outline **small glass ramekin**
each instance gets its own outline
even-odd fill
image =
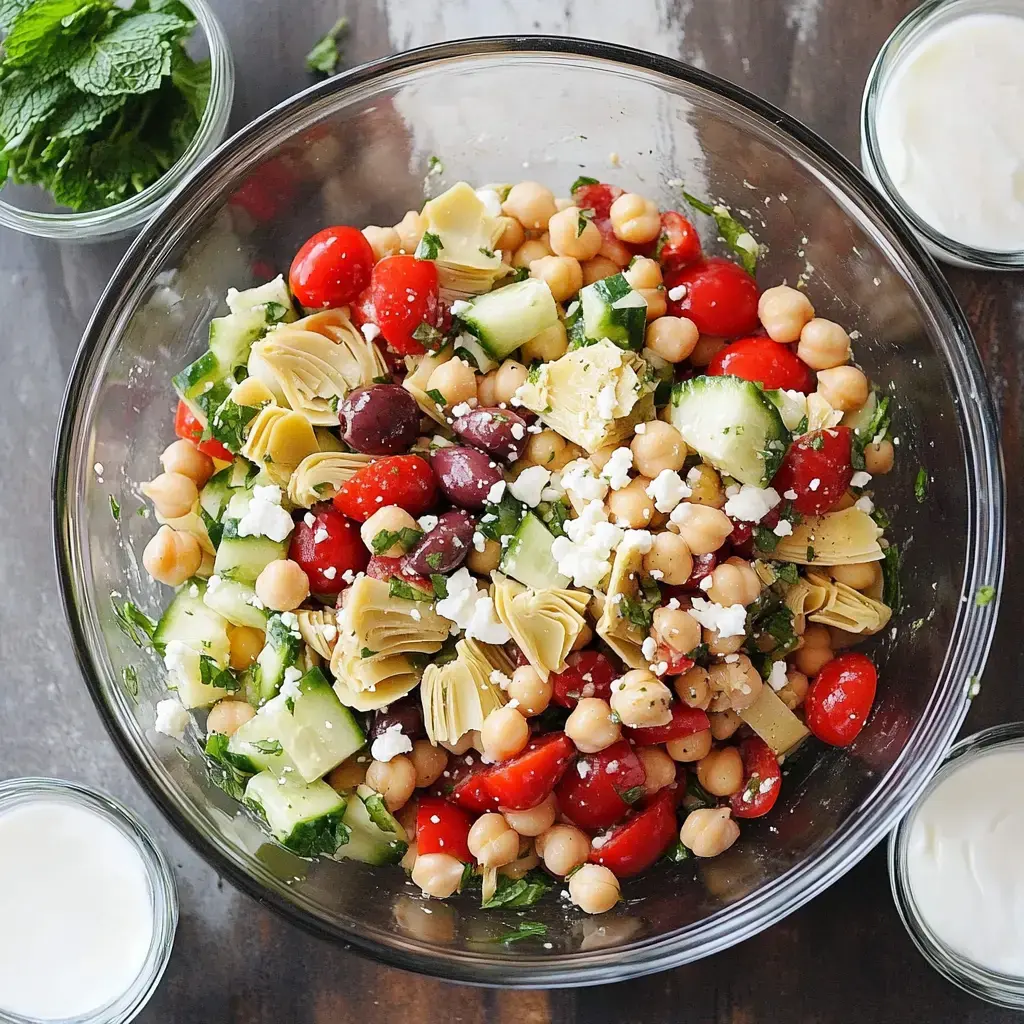
[[[209,99],[197,132],[180,158],[153,184],[129,199],[101,210],[86,212],[42,212],[18,204],[18,193],[23,189],[34,196],[43,196],[42,190],[26,186],[0,186],[0,225],[35,236],[68,242],[89,242],[129,236],[154,216],[177,186],[223,141],[233,101],[235,82],[234,65],[227,36],[220,22],[205,0],[186,0],[187,6],[195,14],[200,31],[192,38],[208,49],[211,66],[211,78]]]
[[[966,737],[952,747],[938,770],[913,806],[890,836],[888,847],[888,863],[893,894],[898,912],[913,942],[929,964],[952,983],[975,997],[1000,1006],[1024,1011],[1024,978],[996,972],[970,960],[944,943],[929,926],[921,914],[914,899],[909,877],[907,857],[911,831],[915,814],[938,785],[966,763],[999,749],[1024,749],[1024,723],[1011,723],[990,728]]]
[[[1024,250],[990,250],[962,243],[943,234],[920,217],[905,201],[889,175],[882,157],[877,134],[878,106],[891,75],[914,45],[925,35],[958,18],[971,13],[1004,13],[1024,17],[1024,0],[926,0],[900,22],[881,48],[868,75],[861,106],[861,162],[864,173],[881,193],[910,224],[922,243],[936,258],[953,265],[984,270],[1024,270]]]
[[[178,920],[178,904],[173,875],[169,864],[146,827],[129,809],[108,795],[76,783],[49,778],[27,777],[0,782],[0,814],[19,805],[44,801],[69,803],[92,812],[114,826],[132,845],[140,855],[146,872],[152,906],[153,932],[145,963],[129,989],[107,1004],[76,1017],[44,1021],[11,1013],[0,1007],[0,1024],[126,1024],[138,1015],[154,993],[169,961]]]

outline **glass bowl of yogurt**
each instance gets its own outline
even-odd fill
[[[909,14],[886,41],[872,66],[863,97],[861,117],[861,157],[864,173],[910,223],[933,256],[956,265],[985,269],[1024,269],[1024,121],[1018,115],[1024,104],[1024,0],[928,0]]]
[[[975,996],[1001,1006],[1024,1010],[1024,878],[1020,870],[1020,852],[1024,847],[1024,808],[1017,782],[1024,771],[1024,722],[989,728],[957,742],[911,811],[889,837],[889,867],[896,906],[912,939],[927,961],[951,982]]]

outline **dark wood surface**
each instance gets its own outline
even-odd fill
[[[398,1020],[515,1024],[681,1021],[779,1022],[1004,1021],[1012,1015],[962,995],[931,970],[911,946],[892,904],[883,852],[878,849],[829,891],[773,929],[710,960],[622,985],[552,993],[475,990],[398,972],[311,939],[227,886],[172,833],[129,776],[103,732],[74,667],[52,576],[48,518],[49,457],[61,391],[82,327],[122,248],[118,243],[80,248],[31,240],[0,230],[0,342],[7,390],[0,401],[1,511],[0,569],[5,585],[0,601],[0,776],[46,774],[81,779],[120,795],[151,823],[174,860],[183,911],[174,954],[163,984],[140,1020],[152,1024],[370,1024]],[[466,35],[539,31],[601,38],[665,52],[733,80],[785,108],[856,159],[860,94],[871,62],[883,41],[914,0],[459,0],[281,0],[212,0],[224,20],[236,58],[238,77],[233,129],[310,82],[301,59],[311,44],[343,12],[352,20],[345,62],[351,64],[407,47]],[[1009,581],[1024,561],[1016,518],[1022,507],[1020,412],[1024,372],[1024,278],[952,270],[948,275],[975,331],[1000,412],[1009,480]],[[967,731],[1024,716],[1019,629],[1024,602],[1012,591],[1003,600],[1000,627],[982,690],[967,720]]]

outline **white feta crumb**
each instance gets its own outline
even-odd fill
[[[671,598],[666,606],[670,610],[676,610],[680,608],[681,604],[678,598]]]
[[[630,483],[629,471],[633,465],[633,453],[629,447],[619,447],[611,455],[600,473],[601,477],[608,481],[610,487],[615,491],[624,488]]]
[[[820,486],[820,478],[815,478],[810,481],[809,486],[810,491],[817,491]]]
[[[336,626],[328,623],[321,628],[321,632],[324,638],[328,643],[332,643],[337,637],[338,631]]]
[[[512,436],[515,440],[520,440],[524,439],[526,433],[526,429],[524,425],[520,423],[513,423],[510,429]]]
[[[615,384],[610,383],[602,387],[598,393],[596,401],[596,409],[597,415],[601,420],[610,421],[614,418],[615,411],[618,401]]]
[[[306,512],[303,517],[303,521],[306,526],[311,529],[315,528],[316,523],[316,519],[311,512]]]
[[[326,579],[330,580],[334,579],[337,573],[337,569],[334,565],[323,569],[323,575]]]
[[[350,585],[354,582],[356,577],[354,572],[350,569],[346,569],[342,574],[342,579],[345,583]]]
[[[798,495],[796,491],[791,488],[783,492],[783,498],[789,501],[793,501],[797,499]]]
[[[858,471],[852,474],[850,482],[851,486],[858,488],[862,488],[866,487],[873,477],[865,471]]]
[[[507,486],[513,496],[531,507],[535,507],[540,503],[543,491],[551,477],[551,472],[542,466],[532,466],[522,471],[516,479]]]
[[[875,507],[874,503],[871,498],[866,495],[863,495],[854,502],[854,507],[870,515],[874,511]]]
[[[488,503],[493,504],[500,502],[506,488],[506,481],[502,479],[492,484],[487,493],[486,500]]]
[[[607,494],[609,486],[607,481],[595,474],[593,467],[588,459],[578,459],[565,466],[561,474],[561,485],[583,502],[602,501]]]
[[[738,603],[726,606],[700,598],[693,597],[688,613],[702,625],[715,631],[720,639],[745,635],[746,609],[743,605]]]
[[[692,495],[692,489],[677,473],[669,469],[664,469],[651,482],[646,489],[646,494],[654,501],[656,510],[663,513],[671,513],[682,500]]]
[[[282,493],[280,487],[275,485],[255,486],[248,509],[238,522],[237,533],[239,537],[265,536],[277,542],[284,541],[292,531],[293,523],[290,514],[281,507]]]
[[[475,578],[463,567],[447,579],[447,596],[436,603],[437,613],[451,620],[459,630],[464,631],[467,639],[477,639],[483,642],[497,645],[507,643],[511,638],[509,631],[496,617],[492,597],[484,590],[479,590]]]
[[[414,748],[411,739],[402,732],[401,723],[396,722],[375,738],[371,746],[370,752],[373,759],[377,761],[388,762],[396,756],[410,751]]]
[[[468,414],[472,411],[472,407],[465,401],[454,406],[451,411],[453,417],[457,419]]]
[[[433,515],[422,515],[417,521],[421,529],[424,533],[428,533],[436,527],[438,523],[438,517]]]
[[[644,657],[648,662],[652,662],[656,656],[658,645],[656,640],[653,637],[649,636],[642,641],[641,650]]]
[[[367,342],[373,342],[381,333],[379,328],[376,324],[370,323],[365,323],[360,326],[360,330]]]
[[[749,484],[743,484],[736,493],[729,497],[724,506],[724,512],[732,518],[747,522],[758,522],[781,502],[781,497],[774,488],[768,487],[763,489]]]
[[[773,529],[773,533],[779,537],[784,537],[792,535],[793,531],[792,523],[788,520],[781,518]]]
[[[709,574],[701,578],[698,584],[700,589],[706,592],[710,590],[714,585],[714,581],[712,576]]]
[[[314,544],[319,544],[327,540],[329,535],[327,530],[323,526],[319,526],[314,533]]]
[[[684,285],[679,285],[668,290],[668,297],[670,301],[679,301],[685,297],[688,288]]]
[[[199,594],[199,589],[196,584],[192,584],[189,588],[189,593],[192,598],[198,598]]]
[[[728,664],[736,663],[739,659],[739,655],[735,653],[724,656],[723,661]]]
[[[174,739],[181,740],[191,720],[188,712],[176,698],[168,698],[158,702],[156,706],[155,731]]]
[[[773,661],[769,675],[767,680],[772,689],[777,692],[787,685],[787,666],[785,660],[779,660]]]

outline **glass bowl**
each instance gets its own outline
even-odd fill
[[[1004,491],[993,409],[969,329],[946,283],[907,227],[849,163],[801,124],[739,88],[671,60],[604,44],[540,37],[465,40],[395,55],[319,84],[270,111],[231,140],[181,187],[130,249],[94,313],[69,383],[59,429],[54,471],[54,525],[63,598],[84,676],[112,736],[143,785],[189,842],[236,885],[314,932],[403,967],[465,982],[542,987],[596,984],[656,971],[714,953],[764,929],[817,894],[865,855],[905,811],[947,750],[968,706],[968,680],[982,670],[994,627],[996,602],[980,609],[972,598],[979,585],[1000,585],[1004,542]],[[119,631],[111,600],[129,596],[155,616],[168,594],[147,579],[137,559],[155,524],[141,516],[138,482],[150,478],[172,433],[171,375],[206,346],[206,325],[229,286],[244,287],[284,269],[305,237],[328,223],[391,224],[448,182],[538,178],[563,195],[580,173],[608,178],[672,207],[686,190],[722,199],[750,215],[769,250],[759,275],[765,284],[804,277],[819,312],[859,331],[858,356],[882,387],[898,393],[899,469],[882,483],[880,500],[894,517],[896,539],[905,547],[907,608],[876,646],[883,681],[874,714],[853,748],[808,751],[787,765],[786,799],[768,820],[746,824],[741,842],[719,859],[658,868],[625,886],[625,902],[609,915],[589,920],[557,898],[530,908],[527,917],[548,926],[544,939],[504,946],[494,941],[516,917],[460,902],[426,904],[399,870],[303,861],[272,844],[207,778],[194,738],[185,761],[174,744],[152,732],[154,702],[164,689],[163,666]],[[925,504],[915,501],[914,479],[921,464],[934,476]]]
[[[25,233],[66,242],[85,242],[128,237],[153,216],[174,190],[223,140],[232,106],[235,82],[234,67],[228,40],[221,24],[205,0],[186,0],[198,24],[188,43],[189,54],[195,59],[210,58],[211,78],[209,99],[196,134],[182,155],[161,178],[131,198],[102,210],[76,213],[57,205],[46,191],[36,186],[0,183],[0,225]]]

